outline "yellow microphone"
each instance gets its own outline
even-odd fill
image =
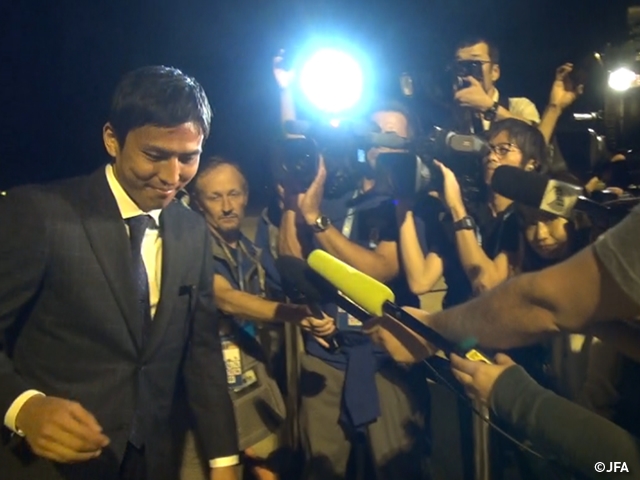
[[[322,250],[315,250],[307,257],[307,262],[310,267],[354,303],[371,315],[379,317],[387,314],[408,328],[419,334],[429,342],[446,353],[460,353],[454,344],[410,314],[395,304],[395,295],[389,287]],[[475,349],[471,349],[461,354],[469,360],[493,363],[488,356]]]

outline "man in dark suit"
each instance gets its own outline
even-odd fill
[[[90,479],[153,480],[175,478],[178,469],[173,447],[172,418],[184,389],[195,420],[199,437],[211,464],[212,480],[234,479],[238,448],[233,409],[229,398],[212,290],[213,270],[209,235],[202,219],[173,198],[196,174],[203,142],[209,134],[211,109],[200,84],[173,68],[148,66],[127,74],[116,89],[103,135],[105,147],[114,162],[88,176],[48,185],[17,188],[0,199],[0,410],[4,416],[3,441],[0,450],[0,477],[11,479]]]

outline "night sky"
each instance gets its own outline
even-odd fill
[[[0,189],[29,182],[41,182],[89,172],[107,160],[101,141],[101,129],[105,121],[111,93],[122,74],[141,65],[154,64],[172,65],[199,79],[216,111],[212,133],[205,152],[228,154],[244,167],[256,198],[265,191],[269,141],[274,135],[278,119],[278,97],[271,71],[271,58],[280,46],[292,50],[310,36],[340,35],[368,53],[377,69],[393,76],[403,68],[434,68],[448,57],[456,39],[469,31],[489,33],[501,46],[502,89],[530,98],[543,109],[556,65],[580,58],[624,33],[626,0],[388,0],[383,2],[352,0],[190,0],[172,1],[36,0],[27,1],[5,0],[0,2],[0,140]]]

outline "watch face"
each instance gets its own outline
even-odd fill
[[[318,225],[323,229],[325,229],[329,227],[330,225],[330,221],[328,217],[326,216],[320,216],[318,220]]]

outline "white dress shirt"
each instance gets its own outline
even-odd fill
[[[162,264],[162,238],[160,234],[160,215],[163,209],[158,209],[147,212],[142,211],[126,192],[115,176],[113,167],[110,163],[106,168],[106,175],[108,183],[117,204],[123,220],[145,214],[150,216],[155,221],[145,232],[141,247],[143,260],[149,283],[149,296],[151,315],[153,320],[160,299]],[[4,420],[5,426],[22,437],[24,434],[16,428],[15,421],[20,410],[26,401],[35,395],[44,395],[44,393],[34,390],[27,390],[16,398],[6,413]],[[210,460],[211,468],[231,466],[239,463],[239,457],[236,455]],[[128,232],[128,226],[125,221],[125,226]]]
[[[509,108],[508,109],[511,114],[521,119],[523,119],[531,123],[538,124],[540,123],[540,115],[534,103],[529,99],[522,97],[513,97],[508,99]],[[494,88],[494,92],[492,98],[494,102],[499,102],[499,92],[497,88]],[[486,132],[490,128],[491,122],[483,119],[483,127]]]

